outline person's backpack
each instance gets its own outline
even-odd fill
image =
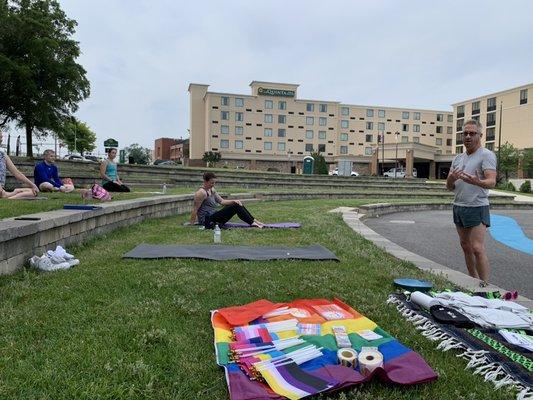
[[[108,201],[112,199],[112,198],[108,191],[99,185],[98,184],[94,184],[91,189],[92,199],[97,199],[101,201]]]

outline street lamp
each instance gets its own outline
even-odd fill
[[[396,146],[395,151],[395,167],[394,178],[396,178],[397,171],[398,167],[398,142],[400,134],[398,130],[397,132],[396,130],[395,135]]]

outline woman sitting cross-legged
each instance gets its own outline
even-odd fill
[[[117,153],[117,149],[113,148],[108,150],[108,158],[100,163],[100,175],[102,179],[102,184],[103,188],[110,192],[130,192],[130,188],[125,185],[122,182],[119,178],[117,168],[117,163],[114,161],[116,157]]]
[[[8,155],[0,148],[0,198],[16,199],[32,197],[35,197],[39,191],[36,185],[32,182],[23,174],[15,166]],[[28,186],[28,188],[17,188],[10,192],[5,190],[4,186],[6,182],[6,172],[9,170],[16,179]],[[0,145],[2,142],[2,134],[0,131]]]
[[[217,223],[220,227],[227,222],[235,215],[248,224],[255,227],[262,228],[264,224],[254,218],[246,208],[242,204],[240,200],[225,200],[218,194],[214,188],[216,181],[216,175],[210,171],[203,174],[203,185],[195,194],[193,207],[190,219],[190,224],[196,224],[204,225],[207,229],[212,229]],[[218,204],[225,206],[221,209],[218,209]]]

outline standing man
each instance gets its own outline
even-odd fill
[[[463,126],[463,141],[466,151],[454,158],[446,183],[447,189],[456,193],[453,204],[453,217],[460,240],[469,274],[473,277],[481,280],[480,287],[488,286],[490,268],[484,245],[484,239],[486,228],[490,226],[490,219],[488,193],[490,188],[494,188],[496,184],[496,167],[497,163],[495,153],[481,146],[482,126],[478,120],[467,120]]]
[[[55,163],[55,152],[49,149],[44,151],[43,156],[43,161],[36,165],[34,171],[34,176],[35,184],[39,187],[40,191],[45,192],[59,191],[67,193],[74,190],[74,185],[64,185],[58,175],[58,169]]]

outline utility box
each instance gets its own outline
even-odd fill
[[[338,175],[341,176],[351,176],[353,163],[349,160],[338,160]]]
[[[306,156],[303,160],[303,174],[313,174],[314,166],[314,158],[310,156]]]

